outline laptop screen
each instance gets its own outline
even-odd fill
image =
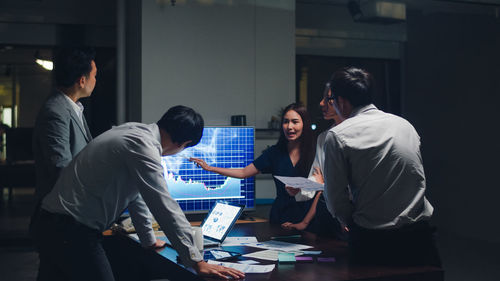
[[[225,237],[229,232],[236,221],[239,217],[244,207],[243,205],[239,206],[226,204],[225,203],[217,202],[211,210],[203,223],[202,227],[203,235],[204,237],[222,242]]]

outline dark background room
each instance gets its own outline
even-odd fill
[[[2,131],[0,159],[3,166],[14,162],[28,166],[32,159],[30,130],[34,125],[37,112],[53,87],[52,71],[37,63],[36,59],[51,61],[58,47],[76,45],[92,46],[96,49],[97,84],[91,97],[82,100],[92,136],[96,136],[116,125],[131,121],[152,123],[170,106],[182,104],[193,107],[204,116],[206,125],[230,125],[232,115],[246,115],[246,124],[255,127],[255,155],[276,142],[279,134],[271,122],[287,104],[299,100],[307,106],[319,133],[328,127],[318,107],[325,83],[336,69],[345,66],[359,66],[372,73],[376,81],[375,105],[382,110],[404,117],[415,127],[421,138],[421,146],[427,182],[427,197],[435,209],[431,223],[437,227],[437,242],[442,257],[445,280],[500,280],[500,224],[493,219],[499,212],[500,185],[496,176],[500,154],[496,109],[500,99],[500,0],[397,0],[385,1],[405,4],[405,18],[388,20],[375,17],[358,18],[348,7],[348,0],[105,0],[0,0],[0,122],[18,130],[8,138]],[[38,259],[28,235],[34,190],[33,171],[29,168],[8,175],[15,178],[0,184],[0,280],[36,280]],[[266,174],[255,177],[256,216],[265,218],[275,194],[273,179]]]

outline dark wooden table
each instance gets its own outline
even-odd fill
[[[303,233],[301,239],[297,243],[305,244],[315,247],[310,250],[322,250],[321,257],[333,257],[337,260],[333,263],[318,263],[315,258],[313,263],[281,264],[277,262],[259,260],[260,264],[277,264],[272,272],[264,274],[246,274],[245,280],[294,280],[301,281],[324,280],[417,280],[421,281],[428,280],[444,280],[444,271],[440,268],[428,266],[407,267],[369,266],[353,265],[349,264],[347,244],[341,241],[318,237],[308,233]],[[191,272],[179,265],[175,268],[177,272],[172,279],[172,265],[177,262],[177,252],[173,249],[168,247],[157,251],[149,256],[155,261],[148,261],[147,264],[156,271],[152,276],[156,278],[167,278],[171,280],[179,280],[200,279]],[[256,236],[259,241],[267,241],[273,236],[280,236],[296,234],[299,232],[287,231],[268,223],[250,223],[246,224],[236,224],[229,236]],[[230,251],[235,251],[243,254],[263,250],[250,247],[222,247]],[[247,259],[243,257],[239,259]]]

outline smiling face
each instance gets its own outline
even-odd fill
[[[293,141],[297,140],[301,137],[303,129],[303,121],[301,117],[297,112],[293,110],[290,110],[284,115],[283,120],[282,126],[284,134],[284,135],[288,141]]]

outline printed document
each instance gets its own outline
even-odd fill
[[[247,236],[245,237],[226,237],[226,238],[222,244],[221,246],[249,246],[250,243],[257,243],[258,241],[256,237],[252,236]]]
[[[278,256],[280,252],[281,251],[271,250],[261,250],[263,251],[259,251],[243,255],[243,257],[260,259],[263,260],[276,261],[278,260]],[[302,255],[302,252],[290,252],[288,253],[293,254],[296,256]]]
[[[273,176],[282,182],[287,186],[293,187],[295,188],[299,188],[306,191],[320,191],[324,190],[324,185],[310,180],[306,178],[302,177],[293,177],[277,176]]]
[[[300,251],[304,249],[312,248],[312,246],[290,243],[281,241],[271,240],[269,241],[254,243],[249,244],[248,246],[265,249],[278,251],[287,252],[293,252]]]
[[[243,264],[226,262],[222,262],[210,260],[208,260],[209,265],[210,264],[214,264],[223,266],[235,269],[241,271],[245,273],[265,273],[270,272],[274,269],[275,265],[274,264],[268,265],[255,265]]]

